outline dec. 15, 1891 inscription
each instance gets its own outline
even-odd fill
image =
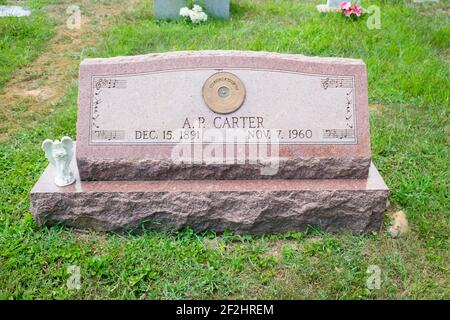
[[[355,77],[350,75],[332,75],[252,68],[228,68],[219,70],[212,68],[196,68],[192,69],[179,69],[130,74],[112,74],[105,76],[92,75],[90,134],[89,145],[208,143],[254,143],[275,140],[280,144],[357,144],[357,131],[355,97]],[[235,93],[241,98],[235,111],[222,113],[213,111],[207,104],[202,90],[207,80],[223,70],[243,84],[239,87],[218,86],[217,95],[218,102]],[[217,134],[222,136],[219,140]]]

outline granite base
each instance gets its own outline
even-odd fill
[[[75,160],[72,167],[77,180],[75,184],[65,187],[57,187],[53,182],[54,168],[49,166],[31,191],[31,212],[39,225],[51,225],[60,224],[79,229],[91,229],[102,231],[124,232],[142,228],[164,230],[174,230],[186,227],[199,231],[213,230],[219,232],[231,230],[238,234],[262,234],[304,230],[308,225],[316,226],[327,231],[353,231],[359,233],[366,233],[381,228],[389,191],[382,178],[372,163],[368,179],[353,179],[255,180],[207,180],[139,181],[80,181]]]

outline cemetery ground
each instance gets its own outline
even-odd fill
[[[445,1],[421,4],[410,1],[363,1],[363,6],[378,5],[381,9],[381,30],[368,30],[365,19],[348,21],[338,14],[321,15],[314,6],[324,1],[232,0],[232,18],[229,22],[212,20],[197,26],[182,22],[156,22],[152,16],[151,1],[117,1],[79,0],[82,16],[81,30],[68,30],[65,24],[67,6],[73,1],[32,0],[23,2],[36,10],[30,18],[4,18],[0,20],[0,299],[123,298],[127,299],[232,298],[406,299],[450,299],[449,266],[449,120],[449,51],[450,47],[449,4]],[[391,191],[389,212],[404,210],[412,231],[403,238],[392,238],[387,231],[391,221],[388,213],[383,231],[366,235],[324,233],[313,228],[304,232],[254,237],[212,233],[196,234],[189,230],[167,233],[147,231],[125,235],[76,231],[61,227],[37,228],[29,210],[29,192],[48,163],[39,145],[47,138],[75,137],[78,64],[81,57],[104,57],[179,50],[201,50],[206,49],[262,50],[310,55],[362,58],[368,66],[370,114],[373,159]],[[81,285],[79,290],[67,288],[68,266],[80,266]],[[375,265],[381,272],[380,289],[366,287]]]

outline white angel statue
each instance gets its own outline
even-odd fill
[[[70,137],[65,136],[59,142],[58,140],[54,141],[47,139],[43,142],[42,147],[48,160],[56,169],[56,173],[54,181],[56,185],[61,187],[70,185],[76,181],[70,169],[70,165],[73,155],[74,143]]]

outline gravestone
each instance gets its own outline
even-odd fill
[[[154,12],[155,17],[158,19],[179,19],[180,17],[179,13],[181,8],[186,7],[188,1],[184,0],[153,0]]]
[[[361,60],[311,57],[270,53],[229,51],[205,51],[201,52],[179,52],[130,57],[84,60],[80,67],[76,155],[71,167],[77,180],[74,185],[61,188],[53,184],[54,168],[49,166],[31,192],[31,209],[38,224],[62,223],[73,227],[112,231],[124,231],[140,227],[155,229],[175,229],[189,227],[197,231],[230,229],[238,233],[256,234],[304,229],[307,225],[315,225],[330,231],[348,230],[366,232],[380,229],[389,191],[371,161],[366,66]]]
[[[330,8],[340,8],[340,3],[344,1],[342,0],[327,0],[327,6]]]
[[[23,17],[31,15],[31,10],[29,7],[15,6],[0,6],[0,17]]]
[[[318,11],[323,13],[330,12],[336,12],[340,11],[340,3],[344,1],[342,0],[327,0],[327,3],[318,5],[316,7]]]
[[[157,19],[179,19],[180,17],[179,13],[180,9],[187,6],[187,0],[154,0],[154,14]],[[195,2],[203,7],[205,11],[209,16],[219,19],[229,19],[230,15],[230,0],[204,0]]]
[[[207,14],[215,18],[222,19],[229,19],[230,15],[230,0],[204,0],[205,6],[205,10]]]

